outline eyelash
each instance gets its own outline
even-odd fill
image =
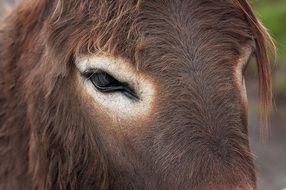
[[[81,74],[86,80],[90,81],[97,90],[103,93],[114,93],[119,92],[123,94],[127,97],[133,100],[139,100],[139,98],[135,92],[135,91],[128,83],[124,82],[122,82],[118,80],[108,73],[102,70],[92,69],[88,70]]]

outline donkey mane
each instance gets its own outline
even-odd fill
[[[0,153],[0,189],[139,189],[150,185],[139,176],[135,170],[133,175],[126,172],[133,168],[132,164],[127,164],[117,158],[119,164],[115,165],[110,151],[105,144],[105,132],[98,128],[87,115],[88,111],[81,103],[80,94],[76,89],[73,79],[75,71],[72,66],[76,55],[106,52],[115,57],[123,57],[131,61],[137,68],[148,67],[142,64],[143,60],[148,60],[143,49],[153,43],[157,42],[160,49],[160,40],[155,37],[150,37],[149,33],[156,33],[155,25],[160,25],[162,20],[166,20],[163,15],[164,1],[160,4],[152,1],[138,0],[95,1],[87,0],[26,0],[16,5],[0,26]],[[227,37],[225,43],[235,39],[255,40],[255,46],[254,52],[257,60],[262,125],[261,130],[262,136],[267,136],[268,113],[271,107],[272,93],[270,65],[267,53],[268,48],[274,48],[273,42],[267,31],[257,19],[246,0],[207,0],[192,1],[196,8],[192,12],[193,16],[201,17],[212,15],[221,22],[239,27],[239,19],[248,22],[248,29],[241,25],[241,30],[233,30],[229,28],[220,29]],[[162,12],[161,20],[154,20],[146,26],[142,23],[147,16],[151,17],[155,11]],[[206,29],[216,26],[209,26],[214,20],[205,20],[197,23],[195,27]],[[236,183],[236,179],[224,180],[222,184],[231,186]],[[187,26],[181,25],[182,33],[189,32]],[[246,163],[245,170],[252,170],[251,163]],[[238,20],[223,20],[230,15]],[[235,48],[238,57],[240,44],[236,44]],[[255,186],[255,175],[249,184]],[[193,33],[199,37],[199,32],[194,29]],[[217,31],[224,25],[218,25]],[[136,159],[129,155],[124,155],[132,159]],[[237,180],[244,180],[245,176]],[[170,21],[170,25],[175,25]]]

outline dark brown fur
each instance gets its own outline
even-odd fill
[[[211,189],[220,190],[256,188],[256,179],[252,156],[250,152],[247,133],[247,113],[242,101],[232,73],[234,65],[241,54],[244,47],[255,42],[255,54],[257,58],[263,121],[267,124],[267,113],[271,100],[271,83],[270,68],[266,52],[267,43],[271,42],[267,33],[252,13],[251,9],[245,0],[115,0],[25,0],[16,7],[1,26],[0,39],[0,190],[29,189],[51,190],[56,189],[185,189],[200,190]],[[99,113],[94,113],[91,106],[84,100],[75,83],[75,73],[74,58],[79,54],[92,54],[100,51],[125,58],[136,65],[139,70],[153,77],[158,85],[157,109],[154,118],[147,121],[135,132],[131,138],[106,131],[106,127],[98,121]]]

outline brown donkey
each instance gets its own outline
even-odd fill
[[[244,71],[251,55],[256,55],[258,68],[261,100],[262,120],[267,124],[267,111],[271,101],[270,67],[266,53],[267,45],[271,40],[263,27],[255,17],[246,0],[26,0],[18,3],[1,25],[0,36],[0,190],[7,190],[91,190],[96,189],[107,190],[256,190],[256,178],[252,155],[249,148],[247,125],[247,101],[244,83]]]

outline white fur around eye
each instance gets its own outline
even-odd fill
[[[243,74],[243,70],[245,66],[246,63],[247,65],[247,62],[252,53],[251,48],[245,48],[240,58],[239,59],[237,64],[235,68],[235,77],[236,81],[241,93],[241,95],[243,102],[247,103],[247,93],[245,84],[245,80]]]
[[[129,98],[123,94],[119,92],[111,93],[103,93],[97,90],[94,86],[91,81],[83,78],[79,73],[80,83],[84,88],[84,89],[94,100],[95,106],[99,106],[101,110],[103,109],[106,113],[110,113],[113,117],[117,117],[131,119],[141,118],[149,114],[152,108],[154,98],[155,90],[153,82],[149,79],[143,74],[139,72],[129,63],[123,59],[110,57],[101,55],[91,56],[81,57],[76,60],[76,66],[81,74],[84,72],[91,69],[97,69],[102,70],[108,73],[118,80],[129,83],[135,91],[139,98],[139,100],[133,100]]]

